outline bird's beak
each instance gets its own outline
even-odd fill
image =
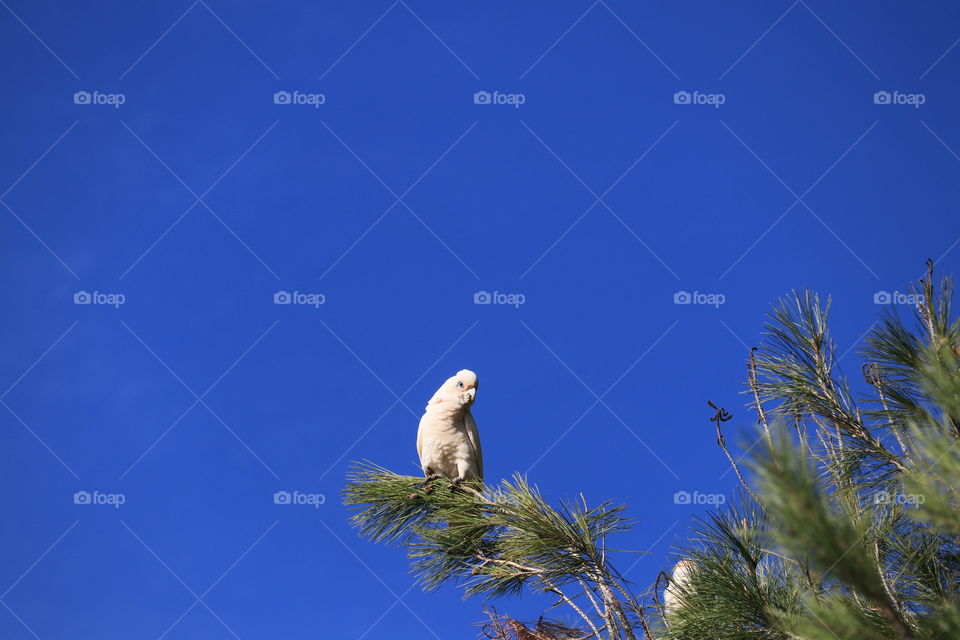
[[[476,392],[476,388],[471,388],[466,391],[466,393],[469,398],[470,402],[472,402],[475,400]]]

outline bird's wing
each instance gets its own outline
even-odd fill
[[[466,411],[464,415],[464,421],[468,439],[473,450],[474,456],[476,462],[478,478],[482,483],[483,477],[483,461],[482,450],[476,423],[469,411]]]
[[[419,424],[418,428],[416,444],[417,451],[419,459],[422,465],[423,462],[423,457],[421,452],[422,448],[423,426],[423,417],[422,417]]]

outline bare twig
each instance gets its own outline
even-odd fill
[[[499,559],[488,558],[480,554],[475,554],[475,557],[484,564],[494,564],[511,567],[516,569],[523,573],[526,573],[532,575],[539,575],[545,573],[542,569],[522,565],[515,562]]]
[[[707,404],[717,412],[710,420],[716,424],[717,438],[717,442],[725,454],[741,484],[757,504],[761,504],[757,496],[747,484],[736,461],[730,453],[726,445],[725,438],[722,433],[721,427],[721,423],[729,420],[733,417],[725,409],[719,408],[709,400]]]
[[[591,603],[599,618],[603,618],[603,610],[592,593],[592,590],[584,579],[578,576],[577,580],[581,587],[584,593]]]
[[[907,434],[901,432],[900,426],[898,425],[890,411],[884,390],[885,378],[876,363],[868,363],[863,366],[863,372],[866,382],[876,389],[881,404],[887,417],[890,429],[893,433],[900,447],[903,454],[913,466],[913,460],[911,454],[911,450],[907,445],[909,438]]]
[[[753,346],[750,350],[748,369],[748,384],[754,396],[754,407],[758,414],[758,417],[764,429],[768,444],[772,443],[772,438],[770,428],[760,396],[755,354],[757,348]]]
[[[548,587],[547,591],[557,594],[561,599],[564,602],[578,613],[583,620],[587,623],[596,638],[600,638],[599,631],[590,617],[588,617],[582,609],[578,606],[574,600],[569,597],[561,590],[555,586],[550,581],[545,578],[542,578],[544,582]]]

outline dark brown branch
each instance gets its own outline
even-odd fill
[[[732,416],[723,409],[719,408],[710,401],[707,404],[717,412],[711,420],[716,426],[717,438],[717,442],[725,454],[741,484],[757,504],[761,505],[759,499],[746,482],[736,461],[730,453],[726,445],[725,438],[722,433],[721,427],[721,423],[729,420]]]

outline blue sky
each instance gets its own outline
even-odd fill
[[[363,459],[416,475],[415,430],[422,407],[441,381],[461,368],[475,369],[483,383],[475,405],[489,482],[523,471],[549,496],[627,502],[639,525],[615,545],[650,552],[620,560],[642,589],[654,580],[690,519],[710,506],[675,504],[675,493],[725,494],[735,485],[714,439],[707,399],[731,410],[730,438],[753,424],[742,394],[747,348],[757,343],[768,305],[791,288],[810,287],[834,297],[833,328],[847,372],[857,374],[856,348],[877,314],[876,293],[903,291],[930,256],[948,274],[960,266],[959,6],[953,3],[849,2],[598,2],[449,3],[408,0],[358,3],[236,2],[75,3],[3,0],[0,17],[3,76],[0,237],[3,294],[0,429],[3,473],[0,635],[5,638],[468,637],[481,608],[451,587],[427,595],[414,588],[402,551],[359,540],[338,497],[351,461]],[[535,597],[497,604],[502,611],[533,618],[550,601]],[[324,495],[322,506],[273,504],[276,491]],[[123,504],[74,504],[74,494],[86,491],[93,500]],[[477,292],[501,293],[491,304],[474,304]],[[291,304],[274,304],[277,292],[300,293]]]

